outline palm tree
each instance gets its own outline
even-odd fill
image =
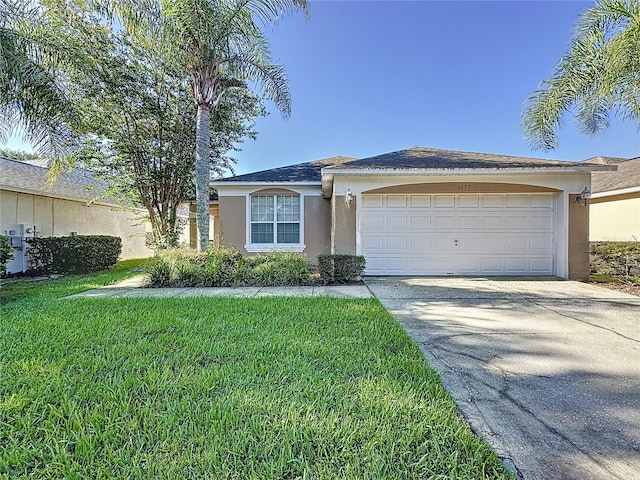
[[[571,109],[574,113],[574,118],[581,132],[593,135],[601,132],[609,126],[610,112],[626,120],[637,121],[640,128],[640,0],[600,0],[580,17],[570,47],[565,55],[559,62],[551,79],[541,82],[545,89],[536,90],[523,110],[524,135],[534,149],[555,149],[558,144],[556,131],[560,127],[563,115]]]
[[[21,131],[27,140],[31,142],[38,153],[45,157],[60,157],[70,132],[66,125],[73,110],[63,89],[57,82],[51,65],[46,63],[53,58],[45,52],[28,35],[29,28],[39,19],[39,7],[26,0],[0,0],[0,141],[4,141],[14,132]]]
[[[150,1],[151,8],[142,11],[137,0],[112,0],[111,5],[118,14],[126,28],[138,34],[160,37],[174,46],[183,69],[190,83],[193,99],[197,105],[196,130],[195,175],[197,215],[200,250],[206,250],[209,239],[209,209],[211,152],[210,147],[210,118],[226,91],[231,88],[246,88],[247,82],[252,82],[260,87],[264,96],[273,101],[285,118],[290,114],[291,100],[284,68],[272,62],[268,41],[261,27],[276,22],[282,15],[291,11],[301,10],[308,14],[307,0],[162,0]]]

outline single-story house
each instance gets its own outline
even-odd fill
[[[303,251],[312,262],[321,253],[363,254],[367,260],[366,275],[450,275],[513,276],[548,275],[577,279],[587,278],[589,271],[588,243],[589,209],[581,195],[591,187],[591,172],[615,170],[615,166],[417,147],[367,158],[336,157],[221,179],[211,183],[218,193],[220,234],[224,245],[236,247],[245,254],[281,250]]]
[[[640,241],[640,157],[628,159],[605,157],[596,157],[586,161],[592,163],[617,166],[617,170],[611,171],[594,171],[592,175],[592,196],[590,204],[590,231],[589,236],[591,241]]]
[[[114,198],[99,198],[104,191],[104,184],[98,181],[85,171],[79,170],[64,173],[52,184],[47,183],[47,165],[43,163],[19,161],[0,156],[0,234],[7,236],[14,248],[14,257],[7,266],[8,274],[26,271],[28,267],[26,258],[25,239],[35,236],[102,235],[110,235],[122,237],[122,259],[149,257],[155,252],[146,246],[146,236],[150,229],[149,223],[135,218],[141,215],[122,208]]]

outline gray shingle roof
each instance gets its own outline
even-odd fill
[[[584,164],[588,170],[590,164],[565,161],[513,156],[457,151],[420,147],[412,148],[383,154],[350,162],[347,168],[355,170],[371,169],[369,170],[422,169],[497,169],[528,168],[574,168]],[[339,167],[333,166],[326,168],[326,172]]]
[[[624,159],[605,157],[599,157],[596,159],[590,159],[589,161],[602,159],[603,162],[610,165],[617,165],[617,171],[597,171],[592,173],[592,187],[591,189],[593,193],[599,193],[637,187],[640,187],[640,157],[629,159]]]
[[[62,173],[53,185],[47,184],[47,168],[3,157],[0,157],[0,189],[64,199],[88,202],[103,194],[105,190],[105,184],[92,177],[88,172],[80,170]],[[111,198],[101,199],[99,203],[104,203],[116,206],[117,201]]]
[[[321,170],[326,167],[336,165],[342,165],[355,159],[349,157],[339,156],[276,168],[247,174],[224,178],[218,182],[247,182],[251,183],[256,182],[267,182],[280,183],[285,182],[289,183],[304,182],[321,182]]]

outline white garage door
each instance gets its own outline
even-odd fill
[[[361,252],[367,259],[366,275],[554,275],[554,235],[555,215],[553,194],[364,194],[360,211],[360,236]]]

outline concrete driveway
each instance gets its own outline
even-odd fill
[[[491,445],[506,465],[524,479],[640,479],[640,298],[587,284],[551,279],[413,278],[366,278],[369,288],[421,348],[429,364],[438,371],[472,429]]]

